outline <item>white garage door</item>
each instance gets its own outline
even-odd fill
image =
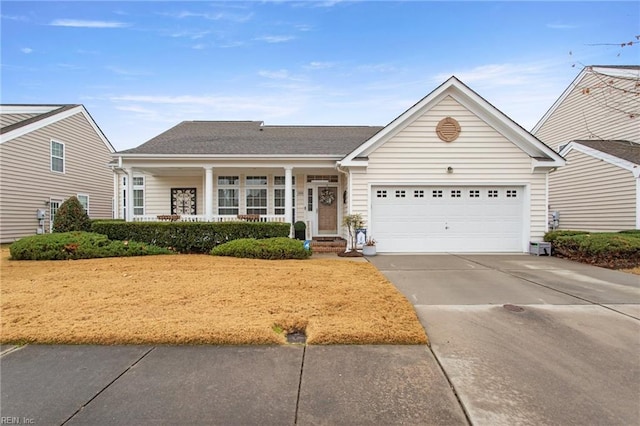
[[[380,252],[522,252],[524,187],[478,186],[453,187],[443,186],[373,186],[372,191],[372,202],[371,235],[378,241],[376,249]]]

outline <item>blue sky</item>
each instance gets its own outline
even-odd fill
[[[621,47],[615,44],[633,40],[640,32],[640,2],[394,2],[367,1],[161,2],[61,2],[1,1],[1,102],[37,104],[83,103],[118,151],[136,146],[183,120],[263,120],[266,124],[385,125],[453,74],[525,128],[530,130],[586,64],[640,64],[640,46]]]

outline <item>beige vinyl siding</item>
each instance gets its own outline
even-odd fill
[[[0,129],[8,126],[33,117],[39,114],[0,114]]]
[[[511,142],[452,98],[447,96],[440,103],[418,118],[369,155],[368,168],[352,169],[353,213],[361,213],[366,217],[368,213],[368,184],[418,184],[481,185],[486,184],[529,185],[531,205],[524,204],[531,212],[530,239],[541,239],[546,230],[546,172],[531,173],[531,158]],[[455,141],[448,143],[439,139],[435,131],[438,122],[449,115],[460,123],[461,134]],[[447,173],[447,167],[453,167],[453,173]]]
[[[145,215],[165,215],[171,213],[171,188],[196,188],[196,207],[198,215],[205,215],[205,200],[204,188],[205,172],[202,168],[202,176],[197,176],[197,169],[193,169],[193,176],[155,176],[138,171],[134,172],[134,176],[145,176]],[[217,182],[218,176],[239,176],[240,180],[239,191],[239,210],[241,214],[246,209],[245,176],[267,176],[268,180],[267,190],[267,214],[273,215],[275,207],[274,196],[274,176],[284,176],[284,170],[268,169],[255,171],[248,173],[242,169],[215,169],[213,179],[214,188],[213,195],[213,214],[218,215],[218,187]],[[305,189],[305,175],[294,173],[296,196],[296,220],[304,220],[306,196]],[[122,174],[119,174],[119,215],[122,211]]]
[[[110,152],[83,115],[79,113],[12,140],[0,144],[0,196],[1,242],[10,242],[24,236],[37,233],[36,209],[46,209],[48,214],[49,207],[45,204],[50,198],[64,200],[79,193],[89,195],[90,213],[91,218],[112,218],[113,174],[107,165],[111,159]],[[50,170],[50,139],[65,143],[65,173],[55,173]],[[45,222],[47,233],[49,229],[48,218]]]
[[[592,231],[618,231],[626,229],[634,229],[636,225],[636,185],[635,180],[631,172],[601,160],[592,157],[576,150],[571,150],[567,156],[567,165],[550,174],[550,192],[549,205],[550,211],[559,211],[559,229],[568,229]]]
[[[588,72],[535,134],[543,142],[555,149],[561,144],[565,144],[572,140],[600,139],[607,140],[619,139],[623,140],[640,141],[640,118],[638,114],[637,100],[623,91],[637,91],[637,80],[598,76]],[[616,89],[609,88],[603,81],[604,77],[607,81],[614,80]],[[635,111],[634,117],[629,116],[631,111]]]

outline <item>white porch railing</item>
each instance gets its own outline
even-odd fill
[[[285,215],[260,215],[249,219],[245,217],[236,215],[214,215],[207,219],[206,215],[133,215],[133,222],[156,222],[160,221],[165,222],[171,221],[184,222],[223,222],[240,221],[263,222],[285,222]]]

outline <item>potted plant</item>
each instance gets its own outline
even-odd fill
[[[306,240],[306,226],[305,222],[301,221],[298,221],[293,224],[294,230],[295,238],[302,241]]]
[[[363,255],[368,256],[375,256],[376,254],[376,240],[370,237],[365,241],[365,243],[362,250]]]

